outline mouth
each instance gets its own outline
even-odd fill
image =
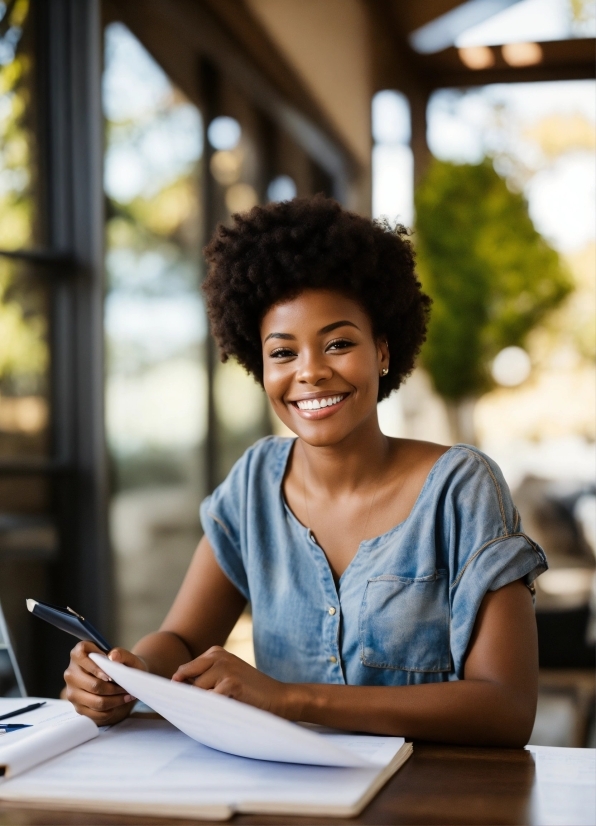
[[[290,403],[297,411],[302,418],[311,419],[316,419],[325,418],[331,415],[341,408],[343,404],[350,394],[348,393],[339,393],[321,397],[292,401]]]

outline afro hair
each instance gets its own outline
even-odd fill
[[[260,324],[267,311],[277,303],[295,297],[305,289],[326,289],[341,292],[359,303],[369,315],[375,336],[387,339],[390,357],[388,374],[380,379],[378,400],[388,396],[410,373],[425,337],[431,301],[422,291],[414,269],[414,252],[406,230],[401,224],[392,229],[388,224],[373,221],[344,209],[335,201],[319,195],[254,207],[248,212],[232,216],[232,226],[220,224],[204,251],[210,268],[203,286],[212,332],[219,346],[222,362],[233,356],[263,385],[263,363]]]

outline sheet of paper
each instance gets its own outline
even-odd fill
[[[35,697],[23,697],[19,698],[0,698],[0,715],[6,714],[21,708],[40,702],[45,702],[45,705],[33,711],[18,715],[5,721],[7,723],[19,723],[36,724],[52,720],[67,719],[70,717],[76,717],[77,713],[71,703],[67,701]]]
[[[536,776],[532,798],[534,813],[533,821],[543,826],[593,826],[596,822],[596,749],[564,748],[530,746],[526,748],[533,754],[536,767]],[[573,787],[573,794],[569,794],[569,786]]]
[[[76,715],[65,720],[44,722],[24,730],[3,735],[0,739],[0,782],[5,782],[16,776],[49,759],[68,751],[97,736],[98,728],[89,718]]]
[[[92,658],[111,678],[135,697],[141,700],[186,734],[204,745],[235,755],[271,761],[343,767],[369,767],[377,764],[368,756],[364,756],[340,744],[336,737],[327,738],[269,713],[220,695],[193,686],[172,681],[115,663],[103,656],[91,654]]]
[[[382,770],[379,766],[366,768],[340,768],[278,763],[242,758],[211,749],[189,738],[165,721],[130,719],[102,733],[97,738],[60,757],[42,765],[0,787],[0,799],[56,802],[66,800],[74,806],[77,801],[99,800],[102,806],[120,804],[120,810],[148,811],[175,809],[198,813],[205,807],[229,807],[233,810],[258,808],[258,804],[281,804],[299,807],[343,807],[355,805]],[[348,748],[356,754],[390,762],[403,744],[402,738],[343,735],[313,735],[323,739],[334,738],[336,748]]]

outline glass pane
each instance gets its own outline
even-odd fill
[[[202,115],[173,84],[129,30],[119,22],[107,26],[103,96],[107,128],[105,187],[108,201],[105,320],[107,360],[106,427],[112,467],[111,540],[115,551],[121,644],[131,645],[143,634],[159,626],[179,586],[200,535],[198,507],[204,492],[203,450],[207,421],[206,320],[200,289],[201,272],[200,203],[202,140]]]
[[[16,0],[16,2],[0,2],[0,249],[17,249],[29,246],[39,241],[38,217],[34,197],[37,176],[35,130],[35,107],[32,29],[32,16],[29,0]]]
[[[50,560],[56,556],[58,549],[58,537],[55,522],[50,515],[51,503],[51,481],[46,478],[36,475],[14,475],[2,474],[0,478],[0,601],[13,592],[14,581],[7,580],[2,565],[17,561],[27,561],[27,566],[33,560]]]
[[[26,459],[49,455],[49,373],[50,363],[48,342],[49,308],[48,290],[44,278],[35,272],[36,267],[0,256],[0,460],[10,458]]]

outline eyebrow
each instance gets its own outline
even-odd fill
[[[341,320],[325,326],[318,331],[318,335],[325,334],[343,326],[349,326],[359,330],[358,326],[349,320]],[[296,340],[296,336],[286,333],[272,332],[264,339],[264,343],[271,338],[286,340]]]

